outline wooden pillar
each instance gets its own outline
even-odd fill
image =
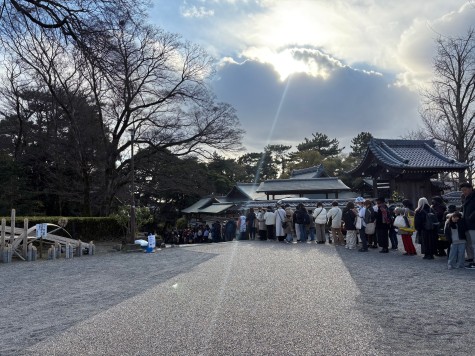
[[[1,222],[1,226],[0,245],[0,261],[3,261],[3,258],[4,252],[6,248],[5,237],[6,219],[4,218],[2,218]]]
[[[6,220],[5,218],[2,218],[1,223],[1,229],[0,244],[0,248],[5,248],[5,243],[6,245],[5,238]]]
[[[15,232],[15,219],[16,213],[15,209],[12,209],[11,212],[11,226],[10,239],[10,243],[12,246],[14,242]]]
[[[24,225],[23,232],[22,237],[23,235],[23,243],[22,241],[23,247],[23,256],[26,260],[28,257],[28,220],[26,217],[24,220]]]

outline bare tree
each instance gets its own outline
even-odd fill
[[[22,25],[12,22],[10,27],[1,29],[2,41],[12,56],[11,60],[21,63],[24,75],[34,79],[39,83],[44,83],[67,117],[76,143],[75,151],[84,170],[82,174],[85,180],[93,173],[96,179],[95,191],[100,202],[100,214],[107,215],[117,194],[128,187],[131,177],[131,168],[129,130],[134,132],[136,159],[145,159],[155,151],[166,151],[178,156],[194,154],[210,157],[215,150],[230,150],[239,149],[243,133],[234,109],[229,104],[217,102],[210,89],[208,79],[213,73],[214,60],[199,47],[184,41],[178,36],[144,24],[141,20],[121,11],[111,11],[107,20],[107,41],[94,42],[94,50],[98,56],[89,56],[66,41],[59,30],[46,29],[28,24]],[[88,97],[95,109],[95,123],[85,126],[76,104],[77,95]],[[99,137],[97,145],[88,144],[90,137]],[[94,127],[94,134],[87,130]]]
[[[86,52],[92,53],[90,49],[108,29],[104,26],[105,24],[104,19],[108,13],[117,9],[124,9],[121,11],[132,13],[140,13],[147,1],[137,0],[44,0],[40,1],[34,0],[4,0],[0,2],[0,26],[10,26],[12,22],[17,26],[29,26],[52,30],[59,30],[67,40],[71,40],[79,48]]]
[[[447,152],[459,161],[467,163],[470,167],[467,173],[463,172],[459,174],[459,183],[473,177],[473,171],[475,139],[475,103],[475,29],[470,29],[464,37],[438,37],[437,42],[437,53],[434,60],[434,68],[435,76],[430,89],[422,93],[425,100],[421,113],[425,127],[430,136],[447,148]]]
[[[117,190],[128,181],[127,173],[130,167],[128,131],[132,129],[135,133],[135,141],[138,148],[152,148],[158,151],[168,150],[175,155],[186,155],[192,153],[210,157],[214,150],[231,150],[240,148],[242,134],[235,111],[229,104],[216,102],[206,81],[213,72],[213,59],[199,47],[181,40],[179,36],[167,32],[155,27],[144,25],[129,17],[120,15],[110,19],[116,22],[110,25],[109,42],[99,49],[102,54],[101,62],[107,64],[107,68],[97,65],[94,58],[86,57],[84,78],[88,81],[103,125],[104,154],[104,210],[107,211]]]

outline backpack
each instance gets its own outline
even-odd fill
[[[306,225],[310,224],[310,217],[308,213],[304,213],[304,224]]]
[[[430,231],[438,228],[440,224],[436,215],[432,212],[428,212],[427,214],[426,212],[426,218],[424,224],[424,229]]]
[[[374,209],[372,208],[374,207],[370,207],[366,209],[365,214],[364,221],[366,224],[374,222],[376,218]]]
[[[300,210],[298,210],[295,212],[296,218],[296,223],[299,224],[305,224],[305,219],[304,212]]]

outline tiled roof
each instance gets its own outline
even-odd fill
[[[199,213],[214,214],[220,213],[231,208],[236,205],[230,203],[226,203],[228,204],[213,204],[205,208],[199,210]]]
[[[215,203],[217,201],[213,198],[215,197],[206,197],[201,199],[192,205],[182,210],[181,212],[186,213],[198,213],[201,208],[211,205],[214,201]]]
[[[466,169],[468,166],[444,155],[436,149],[434,140],[408,140],[386,139],[374,139],[373,137],[370,141],[364,158],[359,166],[349,172],[350,173],[356,172],[369,164],[368,160],[371,160],[371,156],[375,157],[379,164],[386,167],[410,171],[432,171],[436,172],[445,171],[458,171]]]
[[[307,179],[312,178],[329,177],[326,173],[322,164],[319,165],[302,169],[297,169],[292,171],[290,179]]]
[[[260,184],[252,183],[236,183],[235,188],[242,194],[248,198],[246,199],[255,200],[262,200],[266,199],[266,195],[264,193],[260,193],[256,191],[258,189],[259,185]]]
[[[261,183],[256,192],[277,193],[306,192],[314,192],[337,191],[349,190],[350,188],[343,183],[340,179],[332,177],[327,178],[301,179],[269,180]]]

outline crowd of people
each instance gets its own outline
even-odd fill
[[[218,221],[210,225],[200,225],[183,231],[175,234],[173,238],[179,243],[217,242],[237,240],[272,240],[284,243],[301,243],[332,244],[361,252],[367,252],[371,249],[379,249],[379,253],[387,253],[391,250],[398,250],[398,235],[400,235],[404,250],[404,255],[411,256],[418,255],[414,243],[419,244],[423,259],[432,260],[436,256],[447,258],[448,269],[459,268],[475,269],[474,256],[475,234],[475,199],[472,184],[463,182],[460,187],[462,194],[462,206],[447,205],[440,196],[432,197],[430,204],[427,198],[421,196],[415,209],[408,198],[398,205],[381,197],[374,201],[360,197],[347,203],[343,210],[335,200],[330,209],[326,209],[320,201],[315,208],[309,209],[300,202],[294,211],[289,204],[277,203],[275,207],[270,206],[241,212],[239,218],[232,218],[222,223]]]

